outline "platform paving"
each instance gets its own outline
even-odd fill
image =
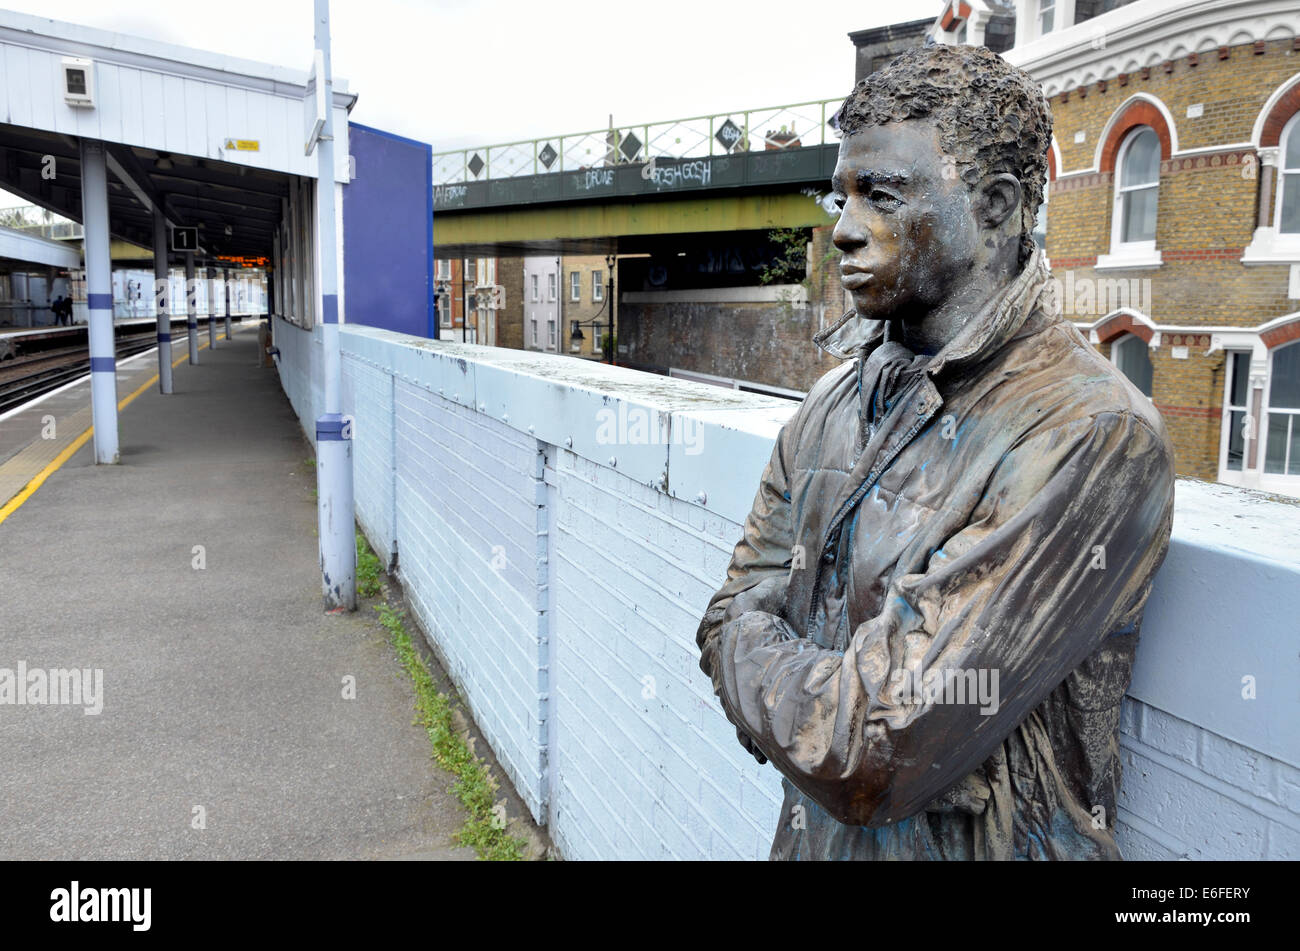
[[[413,692],[372,612],[326,617],[321,608],[311,451],[272,370],[256,367],[256,332],[252,324],[190,366],[178,365],[171,397],[149,386],[120,415],[121,465],[96,466],[87,443],[0,525],[0,669],[102,669],[102,713],[88,716],[82,706],[0,704],[0,859],[238,859],[465,858],[452,839],[466,815],[447,791],[453,779],[432,764],[427,737],[413,722]],[[355,677],[355,699],[344,699],[345,677]],[[204,568],[196,568],[196,546],[202,546]]]

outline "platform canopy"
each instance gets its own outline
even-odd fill
[[[90,138],[104,143],[109,174],[109,215],[111,235],[148,248],[153,242],[153,207],[160,206],[170,227],[197,227],[199,257],[271,257],[273,238],[284,217],[296,177],[316,178],[316,158],[305,150],[312,117],[322,109],[310,72],[264,64],[111,32],[0,10],[0,157],[0,187],[71,219],[82,221],[79,141]],[[347,113],[357,98],[336,78],[333,105],[338,138],[335,181],[347,181]],[[83,70],[85,99],[78,101],[76,82],[70,90],[64,75],[68,68]]]

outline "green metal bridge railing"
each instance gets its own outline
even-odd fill
[[[839,140],[831,121],[844,99],[837,98],[598,130],[435,153],[432,157],[434,185],[443,185],[649,162],[653,159],[683,159],[830,144]]]

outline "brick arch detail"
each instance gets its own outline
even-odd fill
[[[1134,319],[1132,315],[1125,313],[1118,313],[1106,319],[1099,325],[1095,329],[1100,343],[1108,343],[1122,336],[1126,333],[1133,334],[1149,344],[1154,334],[1153,330],[1148,326]]]
[[[1268,350],[1273,350],[1292,342],[1300,339],[1300,312],[1290,320],[1282,324],[1260,334],[1260,338]]]
[[[1129,104],[1112,126],[1102,152],[1099,170],[1103,173],[1114,172],[1116,158],[1120,145],[1131,130],[1139,126],[1150,126],[1156,133],[1160,143],[1162,160],[1169,160],[1172,155],[1171,134],[1165,117],[1155,105],[1146,100],[1137,100]]]
[[[1273,105],[1263,123],[1260,140],[1260,147],[1275,147],[1279,145],[1281,133],[1286,124],[1300,109],[1300,82],[1296,82]]]

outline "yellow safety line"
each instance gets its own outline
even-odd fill
[[[81,434],[54,459],[32,478],[24,488],[0,509],[0,523],[4,522],[11,514],[19,508],[43,485],[46,480],[92,438],[94,430],[93,425]],[[120,412],[137,397],[159,380],[159,374],[155,375],[119,402],[117,407]],[[188,359],[188,353],[172,363],[173,368]],[[198,351],[206,348],[208,343],[199,344]]]

